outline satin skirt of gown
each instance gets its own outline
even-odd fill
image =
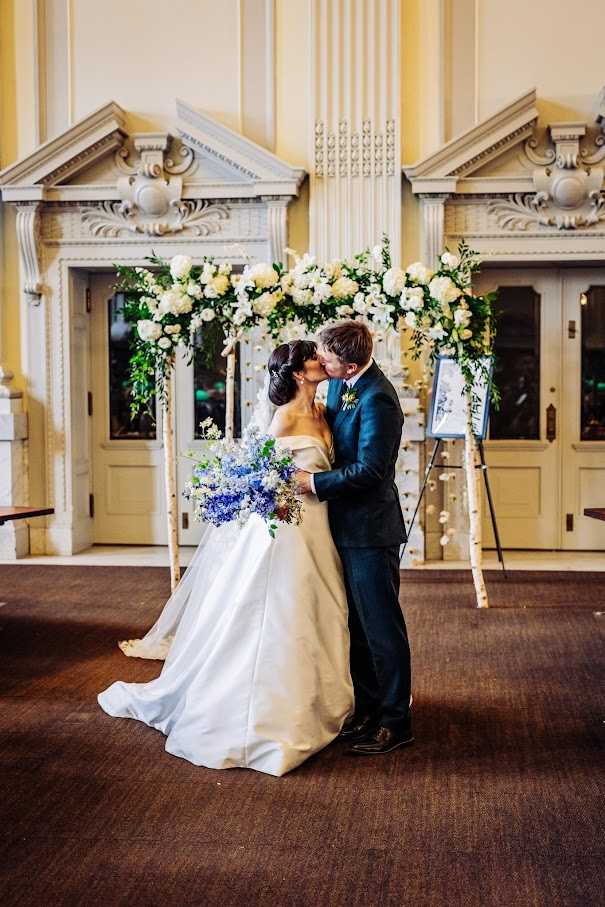
[[[144,684],[116,682],[97,697],[101,706],[110,716],[137,719],[167,735],[166,751],[198,765],[217,769],[247,767],[276,776],[284,775],[335,739],[346,717],[353,712],[353,689],[350,675],[347,606],[340,560],[329,532],[327,505],[309,493],[304,497],[302,523],[298,526],[279,523],[273,540],[263,519],[253,515],[242,530],[231,524],[207,530],[208,541],[201,545],[159,620],[143,639],[120,644],[126,654],[137,657],[166,659],[159,678]],[[278,444],[291,448],[297,466],[310,472],[330,469],[330,455],[324,442],[312,436],[300,435],[279,439]]]

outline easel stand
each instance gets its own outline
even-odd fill
[[[508,578],[503,558],[502,550],[496,520],[488,477],[487,465],[486,464],[483,444],[482,440],[477,439],[476,443],[479,451],[480,463],[474,468],[480,468],[483,474],[493,530],[497,549],[499,562],[501,563],[505,578]],[[401,556],[403,557],[414,524],[429,478],[430,474],[435,462],[442,439],[443,438],[437,438],[426,470],[423,483],[411,521],[407,530],[407,538],[402,549]],[[463,466],[448,466],[448,469],[463,469]]]

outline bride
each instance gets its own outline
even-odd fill
[[[353,711],[353,691],[349,668],[349,645],[346,598],[341,564],[329,532],[327,506],[310,493],[304,496],[302,524],[279,523],[273,540],[264,521],[254,514],[241,531],[232,523],[208,530],[180,584],[154,626],[143,639],[119,644],[128,656],[166,659],[160,677],[145,684],[115,682],[97,698],[102,708],[111,716],[138,719],[167,735],[166,750],[197,765],[215,768],[247,767],[280,777],[337,738],[344,721]],[[278,346],[270,356],[268,397],[277,408],[268,432],[291,451],[297,467],[309,472],[328,470],[334,455],[323,405],[314,401],[318,384],[327,378],[313,342],[300,340]]]

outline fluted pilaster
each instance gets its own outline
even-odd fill
[[[444,231],[445,203],[447,195],[421,196],[420,207],[421,241],[421,259],[429,268],[436,268],[438,257],[443,253]]]
[[[313,0],[313,135],[310,219],[310,247],[320,260],[348,255],[380,240],[384,232],[390,237],[396,258],[400,247],[401,226],[400,167],[400,5],[398,0]]]

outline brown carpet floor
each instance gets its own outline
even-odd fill
[[[108,718],[96,704],[96,693],[116,679],[145,681],[159,674],[160,664],[124,658],[115,641],[144,633],[159,612],[168,592],[168,572],[161,568],[0,566],[0,905],[107,905],[111,907],[238,907],[243,904],[276,907],[591,907],[605,904],[603,761],[605,722],[603,626],[605,574],[512,572],[508,581],[495,571],[486,573],[492,608],[477,611],[468,572],[404,572],[401,595],[413,645],[415,747],[372,760],[349,757],[341,745],[333,745],[281,780],[246,770],[215,771],[193,766],[165,753],[163,735],[137,723]]]

